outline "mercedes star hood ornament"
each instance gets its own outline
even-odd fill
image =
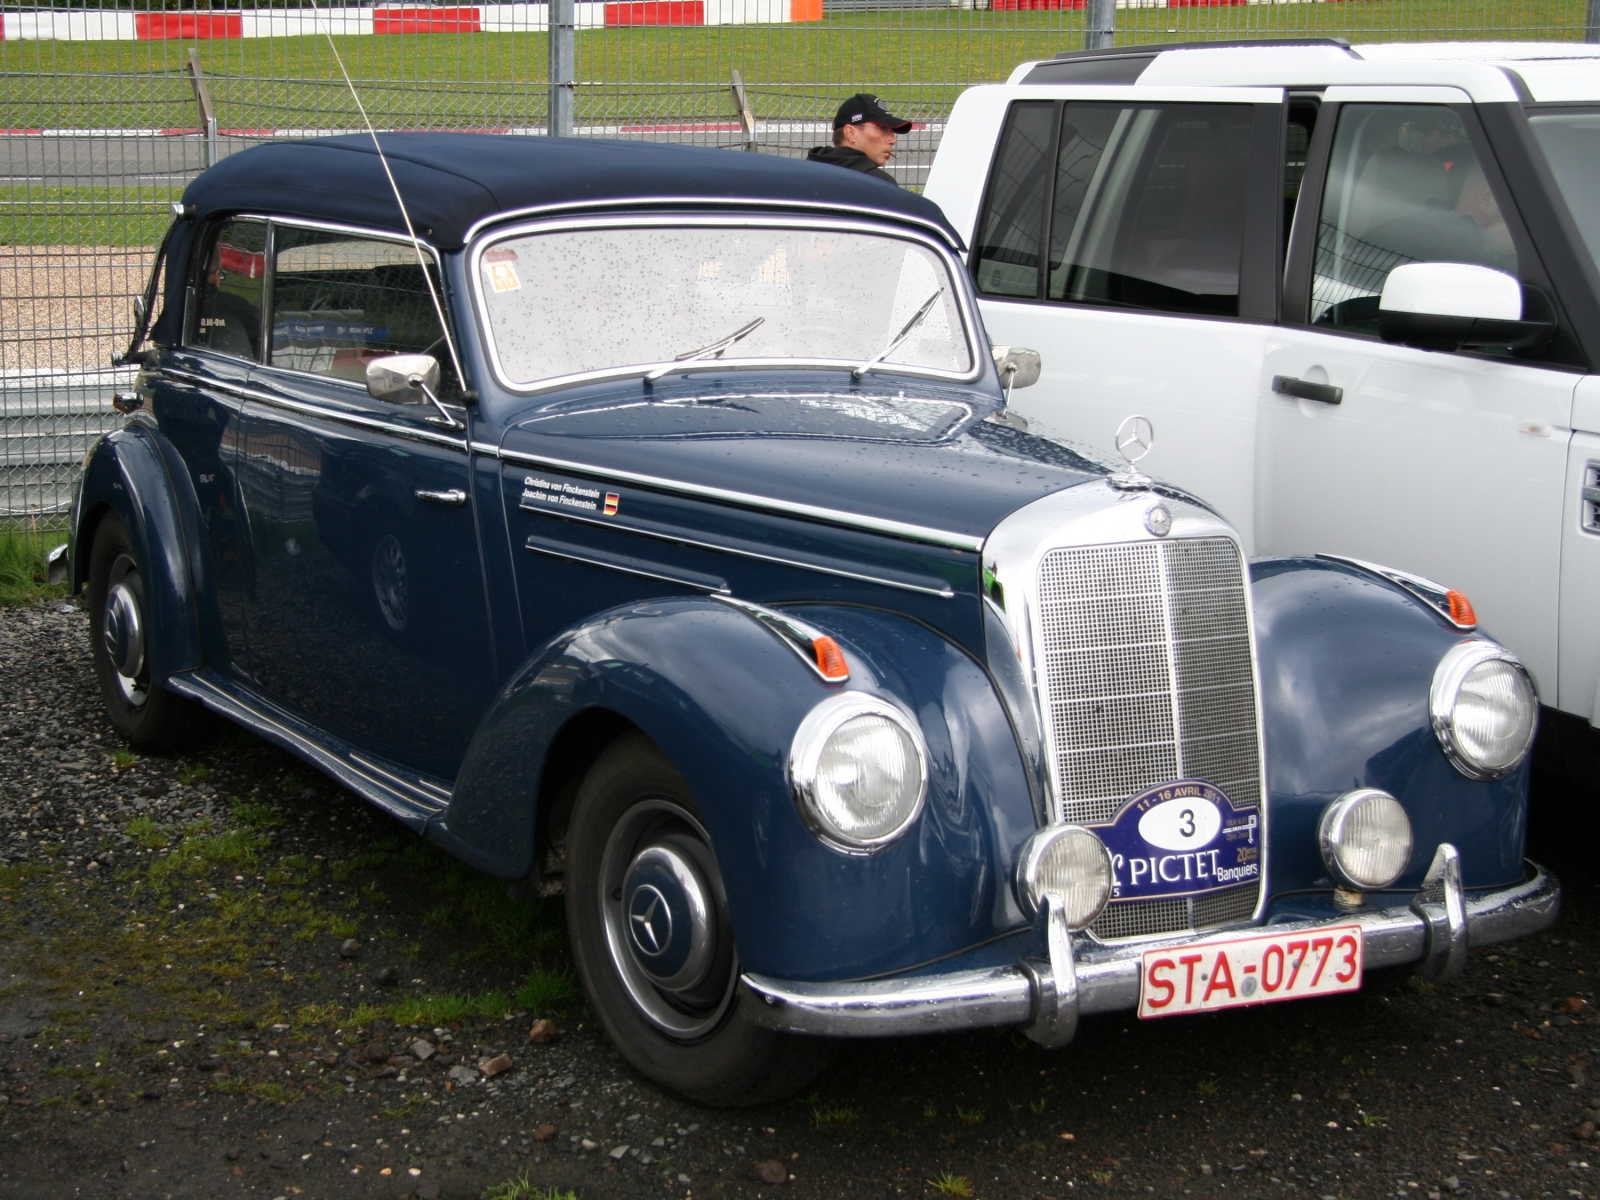
[[[1127,469],[1109,475],[1109,481],[1113,486],[1123,490],[1148,490],[1154,481],[1138,469],[1137,463],[1147,455],[1153,446],[1154,440],[1153,423],[1144,415],[1133,415],[1125,419],[1118,427],[1114,443],[1117,451],[1127,463]]]

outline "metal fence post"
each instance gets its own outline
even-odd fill
[[[575,53],[575,0],[549,0],[548,135],[554,137],[571,137],[574,129]]]
[[[1085,26],[1085,49],[1092,50],[1113,47],[1116,17],[1116,0],[1087,0]],[[1600,0],[1590,0],[1591,4],[1600,3]]]
[[[745,151],[758,152],[753,113],[749,104],[741,72],[735,69],[731,73],[730,90],[745,139]],[[1593,3],[1600,3],[1600,0],[1592,0]]]
[[[191,80],[199,110],[205,137],[205,157],[207,166],[214,166],[218,160],[218,144],[217,121],[204,74],[195,48],[189,48],[188,53],[188,63]]]
[[[1589,0],[1584,40],[1588,43],[1600,43],[1600,0]]]

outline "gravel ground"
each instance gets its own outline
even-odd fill
[[[728,1113],[689,1106],[634,1076],[596,1035],[570,984],[559,901],[511,902],[501,886],[447,859],[286,755],[236,731],[194,756],[143,759],[125,752],[99,714],[82,612],[62,603],[0,611],[0,1136],[0,1196],[129,1197],[511,1197],[561,1188],[582,1197],[1076,1196],[1088,1193],[1210,1197],[1594,1197],[1600,1111],[1600,1020],[1592,1007],[1600,902],[1589,846],[1598,825],[1585,797],[1539,783],[1533,851],[1563,876],[1567,908],[1553,935],[1474,956],[1465,977],[1440,988],[1384,977],[1352,997],[1171,1021],[1087,1019],[1074,1047],[1048,1054],[1012,1032],[853,1045],[806,1095],[778,1106]]]

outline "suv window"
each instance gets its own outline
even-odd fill
[[[1051,146],[1051,104],[1017,104],[1009,114],[980,223],[975,275],[980,293],[1016,296],[1038,295],[1037,247],[1048,215],[1048,257],[1044,299],[1207,315],[1237,315],[1253,115],[1250,105],[1066,102]]]
[[[400,353],[431,353],[442,357],[444,345],[440,324],[414,249],[410,244],[276,224],[273,245],[273,299],[269,361],[272,365],[364,383],[366,363],[379,356]],[[435,287],[440,287],[436,264],[429,264]]]
[[[1462,122],[1448,106],[1348,105],[1340,112],[1322,200],[1312,289],[1311,318],[1316,325],[1376,335],[1379,297],[1389,272],[1398,265],[1422,261],[1470,263],[1516,274],[1519,266],[1512,236]]]
[[[259,361],[267,238],[266,222],[254,220],[232,220],[216,226],[204,259],[204,272],[197,286],[195,321],[188,343],[239,358]]]
[[[1035,298],[1039,289],[1039,256],[1050,165],[1055,104],[1048,102],[1025,102],[1011,106],[995,162],[976,242],[974,272],[977,289],[986,294]]]
[[[1188,104],[1155,107],[1068,103],[1063,116],[1051,237],[1049,295],[1051,299],[1120,305],[1178,313],[1237,315],[1252,122],[1249,105]]]

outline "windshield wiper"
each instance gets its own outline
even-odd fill
[[[853,379],[860,379],[884,360],[897,349],[924,320],[945,290],[942,286],[929,297],[896,336],[878,355],[854,368],[852,372]]]
[[[678,369],[675,364],[688,362],[710,357],[720,357],[728,348],[748,335],[765,322],[765,317],[757,317],[744,326],[727,336],[706,346],[677,355],[674,359],[674,363],[654,369],[644,376],[645,382],[650,383]]]

